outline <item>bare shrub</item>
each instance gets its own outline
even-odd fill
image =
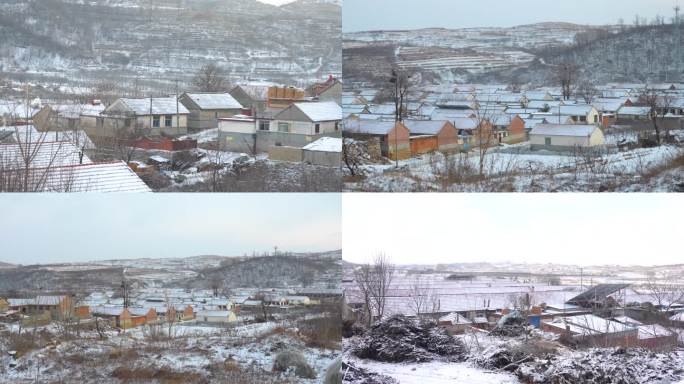
[[[308,347],[328,349],[336,350],[340,349],[340,345],[342,337],[341,320],[339,317],[324,317],[320,318],[299,321],[298,325],[303,336]]]

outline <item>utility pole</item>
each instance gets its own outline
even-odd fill
[[[179,81],[177,78],[175,81],[176,89],[175,93],[176,101],[176,126],[177,130],[176,132],[178,135],[179,131]]]
[[[675,45],[676,43],[675,50],[675,61],[674,59],[675,70],[681,70],[681,39],[680,28],[679,13],[681,9],[678,4],[674,7],[675,15],[674,23],[675,37]]]

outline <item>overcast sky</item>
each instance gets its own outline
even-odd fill
[[[343,199],[343,258],[353,262],[368,262],[377,252],[385,252],[396,264],[423,264],[480,262],[557,263],[573,265],[664,265],[684,262],[681,248],[682,230],[681,219],[684,215],[684,199],[683,195],[641,194],[487,194],[420,194],[370,195],[344,194]]]
[[[333,194],[123,194],[116,195],[96,194],[39,195],[33,194],[6,195],[0,196],[0,261],[18,264],[46,263],[148,257],[182,257],[202,255],[240,256],[246,252],[272,250],[275,245],[281,250],[296,251],[327,251],[341,248],[341,200],[339,195]]]
[[[626,23],[632,23],[636,14],[651,19],[658,15],[666,16],[667,21],[674,15],[673,7],[678,0],[520,0],[513,1],[503,0],[344,0],[343,9],[343,28],[344,32],[386,29],[415,29],[429,27],[462,28],[467,27],[500,26],[510,26],[551,21],[561,21],[582,24],[614,24],[622,17]]]

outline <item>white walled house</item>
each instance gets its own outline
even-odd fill
[[[562,105],[557,108],[552,108],[549,112],[553,114],[558,113],[563,116],[567,116],[571,118],[574,123],[583,124],[596,124],[600,123],[600,115],[597,109],[590,105]]]
[[[174,97],[163,97],[161,98],[120,98],[98,115],[90,116],[83,116],[81,120],[87,133],[91,136],[102,137],[115,137],[121,135],[121,130],[131,133],[143,133],[147,135],[181,135],[187,133],[188,109]]]
[[[218,132],[221,148],[228,151],[239,152],[252,153],[256,151],[256,121],[253,117],[244,115],[238,115],[228,118],[222,118],[218,120]]]
[[[195,317],[196,320],[201,322],[220,323],[224,323],[228,324],[235,323],[238,321],[237,317],[234,312],[230,311],[223,311],[207,310],[196,312]]]
[[[309,135],[332,134],[339,133],[342,117],[342,111],[340,106],[334,102],[304,102],[302,103],[294,103],[279,113],[274,116],[270,129],[272,131]]]
[[[529,135],[530,139],[531,149],[536,150],[571,151],[578,149],[595,149],[602,148],[605,144],[605,138],[601,129],[594,125],[547,124],[537,124],[532,130]]]

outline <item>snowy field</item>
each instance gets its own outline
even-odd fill
[[[543,151],[530,151],[528,142],[516,145],[490,149],[484,157],[483,166],[484,179],[479,178],[480,157],[474,152],[451,156],[447,162],[442,154],[429,154],[399,162],[398,169],[393,162],[385,164],[368,164],[363,169],[365,177],[360,180],[349,181],[344,185],[347,191],[408,192],[415,191],[503,191],[526,192],[555,191],[638,191],[668,192],[678,190],[684,182],[684,167],[667,167],[671,162],[684,154],[684,148],[670,144],[652,148],[640,148],[625,152],[615,152],[598,155],[577,155]],[[449,179],[448,170],[454,168],[463,172],[462,179]]]
[[[188,324],[175,325],[171,331],[172,337],[153,337],[149,326],[138,327],[121,333],[114,330],[105,330],[103,339],[94,331],[83,331],[80,335],[67,338],[55,337],[61,333],[57,325],[39,327],[37,331],[42,347],[23,353],[15,360],[9,357],[10,344],[7,331],[0,330],[0,383],[47,382],[117,383],[126,381],[121,379],[123,367],[144,378],[150,372],[156,372],[157,377],[170,379],[179,374],[186,375],[183,382],[225,382],[221,375],[236,375],[238,371],[255,378],[253,382],[272,382],[312,384],[320,382],[328,367],[340,352],[335,350],[308,347],[297,331],[296,323],[269,323],[241,325],[229,328],[217,327],[200,323],[189,322]],[[272,371],[276,355],[282,350],[299,351],[316,373],[317,379],[308,379],[298,377],[291,371],[280,373]],[[160,326],[160,332],[164,335],[168,334],[166,326]],[[15,334],[19,330],[14,327],[10,330]],[[24,329],[25,334],[33,331]]]

